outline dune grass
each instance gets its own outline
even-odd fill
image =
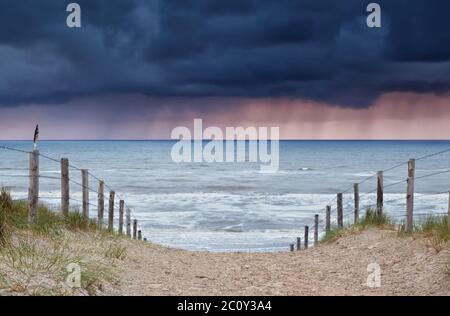
[[[429,238],[430,244],[434,249],[438,252],[446,248],[450,239],[450,232],[448,220],[448,216],[428,216],[425,220],[416,225],[414,229],[415,233],[424,235],[424,236]]]
[[[3,246],[9,239],[9,234],[8,219],[7,214],[8,210],[12,210],[13,208],[12,204],[12,200],[9,194],[3,188],[0,192],[0,246]]]
[[[429,235],[436,234],[441,238],[446,241],[450,240],[449,239],[449,228],[448,217],[447,217],[430,216],[425,219],[425,221],[421,223],[417,229],[417,230],[421,232]]]
[[[421,236],[426,237],[429,241],[430,246],[434,248],[438,252],[448,247],[450,236],[450,232],[448,220],[448,216],[429,216],[414,226],[413,236]],[[375,209],[367,208],[364,216],[356,224],[340,229],[335,228],[325,233],[320,243],[327,243],[335,241],[347,234],[360,232],[362,230],[366,228],[372,227],[384,229],[390,229],[394,230],[396,226],[395,222],[390,219],[388,215],[384,214],[379,215]],[[408,236],[412,236],[406,232],[404,220],[397,225],[397,234],[399,237]]]
[[[365,213],[363,217],[355,224],[349,226],[342,229],[334,228],[326,232],[320,241],[322,243],[326,243],[333,242],[337,240],[343,236],[350,233],[355,233],[367,228],[372,227],[380,228],[384,229],[389,228],[393,228],[394,224],[390,218],[385,214],[378,214],[375,209],[371,208],[367,208]]]
[[[126,247],[123,246],[119,244],[109,244],[104,254],[106,258],[116,259],[120,260],[124,260],[126,257]]]
[[[43,204],[38,205],[37,219],[30,228],[28,222],[28,206],[26,201],[14,201],[9,193],[5,189],[1,189],[0,194],[0,242],[5,242],[13,229],[22,230],[31,230],[35,233],[45,236],[56,236],[61,234],[64,229],[72,231],[96,231],[100,230],[95,219],[86,219],[77,208],[73,210],[66,217],[62,217],[57,210],[53,210]]]
[[[366,228],[367,227],[390,228],[394,228],[394,222],[390,219],[388,215],[384,213],[380,214],[378,214],[376,210],[372,208],[368,208],[365,213],[363,217],[359,220],[356,226],[362,229]]]
[[[93,295],[102,290],[105,282],[113,282],[115,277],[110,266],[112,260],[123,260],[126,256],[126,248],[122,243],[122,238],[115,233],[99,228],[95,220],[87,219],[77,210],[72,210],[67,217],[61,216],[59,210],[50,208],[44,205],[39,205],[36,221],[30,226],[28,222],[28,207],[26,202],[13,200],[11,196],[4,188],[0,190],[0,296],[2,290],[6,289],[10,292],[27,295],[70,295],[76,293]],[[68,288],[65,283],[68,274],[67,267],[69,263],[79,264],[81,268],[81,289]],[[88,244],[85,247],[77,241],[84,238],[83,242]]]

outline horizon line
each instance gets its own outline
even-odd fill
[[[279,141],[450,141],[450,139],[279,139]],[[180,141],[180,139],[126,139],[104,139],[100,138],[98,139],[41,139],[38,141],[42,142],[51,141],[49,142],[64,141]],[[29,139],[0,139],[0,141],[4,141],[11,142],[15,141],[26,142],[26,141],[33,142],[33,140]],[[220,139],[217,141],[245,141],[242,139]],[[213,141],[213,139],[201,139],[201,140],[206,141]],[[198,139],[191,139],[191,141],[200,140]],[[254,141],[258,141],[261,139],[251,140]],[[271,138],[266,140],[271,141]],[[249,141],[248,139],[244,139],[247,141]]]

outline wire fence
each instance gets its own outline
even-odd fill
[[[372,195],[376,193],[377,201],[363,203],[358,206],[358,211],[371,208],[380,207],[379,191],[380,183],[373,189],[363,192],[359,192],[359,187],[373,179],[377,178],[381,172],[382,176],[398,168],[407,166],[410,161],[403,161],[364,178],[358,182],[353,183],[340,192],[343,197],[350,193],[357,185],[358,189],[358,193],[353,192],[352,202],[354,202],[357,194],[358,202],[362,196],[366,201],[373,197]],[[77,188],[81,189],[81,198],[76,197],[80,192],[74,192],[67,198],[78,207],[89,206],[99,209],[98,199],[96,204],[89,199],[90,193],[96,194],[99,198],[101,192],[96,188],[86,185],[70,176],[67,180]],[[304,223],[309,224],[313,223],[314,229],[308,230],[308,240],[313,240],[317,243],[317,235],[323,235],[327,228],[322,225],[329,223],[329,229],[340,225],[338,215],[328,219],[324,216]],[[355,208],[349,207],[344,213],[343,206],[336,205],[337,197],[333,197],[326,204],[330,209],[330,214],[336,214],[341,212],[342,222],[351,223],[351,216],[355,214]],[[87,173],[88,177],[104,184],[104,187],[110,191],[117,192],[111,186],[104,182],[101,178],[90,172],[72,164],[68,163],[69,169]],[[31,181],[33,176],[29,174],[20,174],[20,170],[28,172],[29,168],[22,168],[11,174],[0,172],[0,177],[11,178],[27,178]],[[416,182],[425,179],[434,177],[450,173],[450,169],[445,169],[414,177],[412,178]],[[131,217],[137,220],[132,207],[126,203],[119,194],[115,193],[118,199],[114,199],[113,208],[120,208],[120,201],[123,201],[124,209],[129,210]],[[407,203],[407,196],[403,195],[402,197],[385,200],[381,196],[381,205],[382,209],[386,205],[403,201],[402,205]],[[385,185],[381,184],[382,196],[385,189],[397,187],[408,182],[408,177],[402,179]],[[450,152],[450,148],[441,151],[428,154],[418,157],[415,161],[421,161],[445,154]],[[415,195],[413,198],[419,200],[425,197],[448,194],[450,190]],[[6,146],[0,145],[0,149],[29,155],[34,152]],[[60,166],[61,160],[42,153],[38,151],[38,156],[44,159]],[[61,181],[62,177],[42,174],[38,174],[36,178],[51,181]],[[62,196],[50,195],[39,195],[37,198],[50,201],[56,201],[60,200],[63,204]],[[414,216],[420,217],[434,215],[450,215],[450,209],[448,213],[440,212],[426,213],[414,212]],[[405,219],[405,214],[391,214],[390,217],[397,219]],[[110,202],[109,198],[102,191],[104,204],[105,205]],[[30,198],[22,198],[19,200],[28,201]],[[83,195],[83,191],[87,191],[87,195]],[[150,220],[145,219],[140,222],[146,222]],[[310,235],[315,235],[311,239]],[[319,224],[322,228],[318,228]]]
[[[381,173],[383,175],[401,167],[409,166],[410,161],[403,161],[364,178],[360,181],[352,184],[339,193],[343,195],[352,191],[356,185],[359,189],[359,186],[377,177]],[[318,243],[317,236],[326,234],[327,228],[319,228],[319,226],[327,222],[326,218],[322,217],[317,221],[310,221],[314,226],[314,230],[309,230],[309,225],[305,225],[305,235],[301,236],[305,239],[307,234],[309,240],[314,240],[314,243]],[[422,175],[413,177],[413,182],[424,179],[430,178],[441,175],[450,173],[450,169],[447,169]],[[418,212],[414,213],[414,217],[443,216],[450,216],[450,203],[448,203],[448,212],[428,212],[422,213]],[[386,205],[403,201],[402,205],[407,203],[408,196],[407,194],[400,197],[387,200],[380,199],[382,210]],[[450,200],[450,188],[449,190],[422,194],[415,194],[412,200],[419,200],[428,197],[445,194],[448,194]],[[416,162],[432,158],[450,152],[450,148],[444,150],[424,155],[413,160]],[[385,185],[381,184],[381,196],[386,188],[398,187],[399,185],[408,183],[408,177]],[[363,196],[367,198],[374,193],[378,193],[380,184],[377,182],[377,186],[373,189],[363,192],[357,192],[358,200]],[[338,199],[337,196],[330,199],[326,205],[330,208],[331,214],[338,212],[339,206],[334,206]],[[362,204],[358,206],[358,211],[379,207],[379,201]],[[353,221],[348,217],[355,214],[356,205],[345,212],[342,212],[342,216],[348,224]],[[339,227],[338,218],[339,214],[333,218],[328,219],[329,223],[329,229]],[[406,216],[406,212],[403,214],[390,214],[389,217],[395,220],[399,219],[404,220]],[[292,252],[296,242],[290,244],[290,249]],[[351,200],[355,203],[355,197]],[[311,235],[314,235],[314,239],[311,239]]]
[[[93,203],[89,199],[83,201],[83,198],[79,199],[73,196],[80,194],[80,192],[73,192],[68,198],[69,201],[73,202],[70,207],[73,209],[79,208],[86,204],[98,210],[99,206],[98,203]],[[38,195],[37,198],[46,201],[46,204],[50,204],[54,207],[58,206],[61,207],[62,202],[62,193],[59,192],[60,196]],[[68,182],[77,188],[81,190],[81,194],[84,188],[90,193],[96,194],[98,196],[100,192],[96,189],[82,183],[71,177],[68,178]],[[2,172],[4,173],[0,173],[0,177],[5,178],[22,178],[30,180],[34,177],[30,174],[20,174],[16,173],[10,174]],[[3,150],[30,155],[34,152],[2,145],[0,145],[0,150]],[[41,152],[37,151],[39,157],[61,166],[61,159],[57,159]],[[38,179],[56,181],[54,180],[62,181],[62,176],[53,176],[38,174],[34,176]],[[87,172],[88,176],[98,181],[102,181],[104,183],[104,187],[111,191],[115,191],[112,187],[90,172]],[[130,217],[137,221],[137,217],[134,212],[132,207],[124,202],[124,210],[129,209]],[[72,164],[68,164],[69,169],[79,171],[83,171],[83,169]],[[114,200],[114,208],[120,208],[120,201]],[[29,201],[30,197],[26,198],[16,198],[17,201]],[[104,202],[109,204],[109,199],[105,193],[104,196]],[[30,168],[22,168],[23,171],[29,171]],[[121,197],[116,193],[115,195],[122,201]],[[56,203],[53,201],[58,201],[59,199],[60,203]],[[113,220],[117,222],[117,219]]]

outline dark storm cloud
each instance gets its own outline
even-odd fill
[[[93,0],[77,1],[82,7],[82,29],[68,29],[65,24],[67,14],[64,9],[69,2],[57,0],[23,1],[3,0],[0,5],[0,104],[7,106],[33,102],[58,103],[80,96],[90,96],[114,93],[142,93],[149,96],[164,97],[216,96],[221,97],[282,97],[306,98],[348,106],[360,107],[369,105],[381,93],[393,91],[448,92],[450,88],[450,42],[449,23],[450,2],[443,0],[378,1],[382,7],[382,29],[369,29],[366,25],[366,6],[371,1],[263,0],[149,0]]]

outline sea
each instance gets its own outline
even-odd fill
[[[90,205],[90,217],[97,217],[97,195],[98,179],[104,179],[108,189],[116,192],[116,214],[119,199],[123,199],[135,218],[146,239],[157,244],[191,250],[219,252],[259,252],[286,251],[298,236],[303,237],[304,225],[314,226],[314,214],[319,214],[321,235],[323,229],[326,204],[332,206],[332,224],[336,223],[336,193],[344,192],[344,220],[350,224],[353,220],[353,183],[360,182],[361,213],[376,203],[376,172],[384,169],[384,211],[394,219],[401,221],[405,217],[407,165],[409,159],[416,158],[415,207],[416,220],[431,214],[445,214],[448,209],[450,174],[450,141],[279,141],[279,169],[273,173],[261,170],[259,162],[199,162],[177,163],[172,160],[171,151],[175,141],[40,141],[40,200],[57,210],[60,202],[60,158],[69,157],[71,206],[74,210],[81,208],[81,169],[89,169]],[[28,155],[20,151],[6,150],[5,147],[28,151],[33,148],[30,141],[0,141],[0,186],[6,187],[16,199],[26,199],[28,188]]]

